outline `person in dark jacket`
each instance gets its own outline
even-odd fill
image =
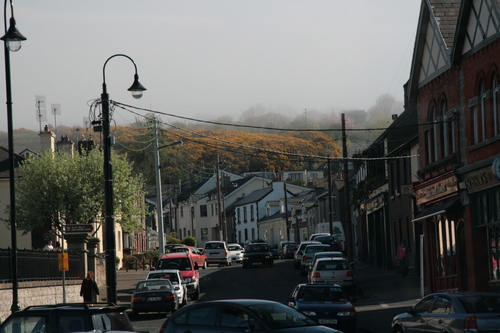
[[[99,289],[95,281],[94,277],[94,273],[93,271],[89,271],[88,270],[87,277],[83,280],[81,285],[80,296],[83,296],[84,302],[89,303],[93,303],[97,302],[97,295],[99,295]]]

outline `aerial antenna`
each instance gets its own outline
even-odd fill
[[[40,132],[42,132],[42,121],[47,123],[46,108],[46,103],[45,96],[36,95],[35,98],[35,106],[36,110],[37,120],[39,123]]]
[[[51,109],[52,113],[54,116],[55,123],[54,126],[54,130],[57,138],[57,121],[56,117],[57,115],[61,115],[61,108],[60,104],[51,104]]]

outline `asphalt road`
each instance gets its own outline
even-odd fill
[[[239,264],[234,264],[229,267],[210,267],[200,270],[201,295],[198,301],[241,298],[264,299],[280,302],[284,302],[297,283],[306,283],[306,277],[300,275],[300,271],[293,268],[293,260],[276,260],[273,267],[244,268]],[[359,276],[358,283],[361,287],[354,303],[358,313],[358,333],[385,333],[390,332],[390,325],[392,317],[414,303],[416,295],[412,289],[408,289],[407,285],[413,288],[413,281],[409,279],[403,280],[395,272],[387,271],[382,269],[374,270],[368,267],[360,269],[355,269],[355,276]],[[117,294],[118,304],[130,306],[130,299],[136,282],[145,278],[148,271],[119,271],[117,277]],[[142,314],[137,318],[132,318],[132,323],[137,331],[147,331],[151,333],[158,333],[168,314]],[[407,290],[411,290],[411,294],[405,294]]]

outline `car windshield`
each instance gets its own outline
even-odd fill
[[[240,247],[238,246],[230,246],[227,248],[231,251],[236,251],[240,250]]]
[[[300,301],[326,302],[346,302],[347,298],[341,288],[337,287],[323,286],[308,286],[300,288],[300,289],[297,295],[297,300]]]
[[[245,253],[265,252],[269,252],[269,249],[267,245],[265,244],[257,244],[253,245],[247,245],[246,250],[245,248]]]
[[[500,313],[500,296],[494,295],[485,295],[480,295],[468,296],[460,297],[459,299],[464,308],[467,313]]]
[[[254,312],[273,329],[289,328],[318,325],[316,322],[302,313],[290,307],[283,304],[275,303],[277,304],[260,304],[248,306]]]
[[[159,279],[157,280],[148,280],[139,282],[136,287],[136,291],[149,291],[156,290],[154,291],[163,290],[172,290],[172,285],[170,281],[165,279]]]
[[[167,258],[169,259],[164,259],[160,260],[160,265],[159,269],[169,269],[188,270],[192,270],[190,262],[188,258]]]
[[[312,253],[321,252],[326,250],[330,248],[329,247],[321,246],[309,246],[305,248],[305,253]]]

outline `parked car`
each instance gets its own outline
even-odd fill
[[[278,255],[280,259],[285,259],[284,250],[285,246],[289,244],[297,244],[293,241],[280,241],[278,247]]]
[[[188,246],[184,244],[166,244],[165,247],[165,253],[169,253],[170,252],[172,248],[177,247],[179,247]]]
[[[392,321],[392,332],[399,333],[432,332],[451,332],[455,333],[476,332],[485,332],[498,330],[500,326],[500,293],[476,292],[444,292],[442,293],[434,293],[426,296],[405,312],[394,317]]]
[[[131,305],[132,314],[135,316],[142,312],[154,312],[158,313],[165,312],[173,312],[177,310],[180,304],[173,286],[169,279],[150,279],[144,280],[138,282],[132,296]]]
[[[286,300],[288,305],[300,311],[314,319],[320,324],[337,329],[345,333],[356,333],[357,314],[355,308],[340,285],[298,284]]]
[[[196,247],[188,246],[183,246],[181,247],[175,247],[170,250],[170,253],[186,252],[190,254],[198,265],[200,267],[204,269],[207,267],[207,259],[205,254],[197,248]]]
[[[278,245],[276,243],[275,245],[271,245],[269,246],[274,259],[278,259],[279,257],[278,249]]]
[[[320,244],[322,243],[318,244],[312,244],[305,247],[302,257],[300,265],[300,269],[301,275],[306,276],[311,268],[312,258],[316,252],[322,252],[330,250],[330,246],[326,244]]]
[[[272,254],[268,245],[264,243],[250,243],[245,246],[242,263],[243,267],[244,268],[258,266],[267,266],[272,267],[274,263],[274,258]]]
[[[178,253],[169,253],[162,255],[158,261],[156,268],[157,270],[166,269],[178,269],[181,273],[183,279],[186,283],[188,294],[191,300],[197,300],[199,296],[200,292],[199,275],[199,268],[192,258],[189,254],[184,252]]]
[[[243,255],[244,249],[243,247],[236,243],[229,243],[228,246],[229,253],[231,257],[231,261],[234,262],[241,263]]]
[[[283,248],[281,258],[284,259],[293,259],[294,257],[294,255],[298,248],[298,245],[294,243],[290,243],[292,244],[286,244]]]
[[[315,261],[317,262],[312,267],[309,278],[311,284],[339,284],[349,293],[355,293],[356,283],[353,272],[349,263],[345,258],[321,258]]]
[[[179,308],[187,304],[188,293],[187,290],[186,283],[183,279],[181,274],[179,270],[175,269],[167,269],[161,270],[150,271],[145,279],[168,279],[172,284],[176,293],[177,297],[179,301]]]
[[[62,304],[31,306],[19,311],[14,312],[7,317],[0,326],[0,332],[49,332],[58,333],[92,331],[96,332],[115,331],[120,331],[135,332],[129,318],[125,311],[128,307],[118,307],[112,304],[102,303],[87,304],[83,303],[73,303],[71,304]]]
[[[312,234],[309,239],[309,241],[317,240],[316,239],[317,237],[322,236],[328,236],[331,234],[329,233],[314,233],[316,234]]]
[[[318,236],[313,240],[321,242],[322,244],[326,244],[330,246],[332,252],[333,251],[343,251],[344,249],[344,245],[343,243],[337,236],[333,235],[320,235],[322,236]]]
[[[337,330],[319,325],[316,321],[299,311],[281,303],[271,301],[254,299],[240,300],[229,300],[210,301],[191,304],[179,310],[167,318],[158,333],[179,332],[203,333],[210,332],[271,332],[290,333],[294,332],[323,333],[341,333]]]
[[[345,258],[343,252],[337,251],[328,251],[324,252],[318,252],[314,253],[313,258],[312,258],[310,267],[312,268],[312,267],[315,263],[317,259],[322,258]]]
[[[304,241],[300,243],[298,248],[294,255],[294,267],[299,270],[302,259],[303,252],[305,248],[307,245],[316,244],[321,244],[320,242],[312,241]]]
[[[221,264],[229,267],[232,263],[231,256],[228,249],[227,245],[225,241],[208,241],[204,247],[204,253],[207,259],[207,267],[211,264]]]

